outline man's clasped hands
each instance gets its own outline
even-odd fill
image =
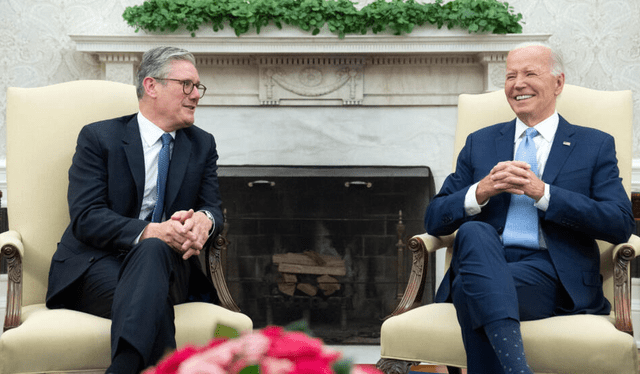
[[[183,254],[183,259],[185,260],[194,255],[198,256],[203,248],[208,238],[213,224],[209,218],[202,212],[196,212],[192,209],[185,211],[177,211],[166,221],[147,225],[140,238],[142,240],[155,237],[160,239],[166,243],[176,251]]]

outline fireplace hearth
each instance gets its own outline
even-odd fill
[[[226,216],[226,237],[229,243],[223,264],[230,290],[243,312],[252,318],[257,328],[271,324],[284,325],[305,318],[314,333],[330,344],[378,344],[381,320],[392,311],[401,297],[409,275],[411,256],[405,246],[408,237],[423,232],[423,213],[434,192],[433,175],[428,167],[346,166],[252,166],[221,166],[219,170],[220,187]],[[434,275],[432,261],[428,276],[430,283],[425,292],[425,303],[431,302],[433,293]]]

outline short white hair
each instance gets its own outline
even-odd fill
[[[545,43],[541,42],[524,42],[515,46],[511,51],[524,48],[536,46],[541,47],[548,49],[551,53],[551,60],[550,62],[551,74],[557,77],[564,74],[564,67],[563,60],[561,54],[549,45]]]

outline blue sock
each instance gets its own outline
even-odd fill
[[[527,363],[521,337],[520,326],[519,322],[513,319],[502,319],[485,325],[484,330],[503,368],[505,374],[533,374]]]

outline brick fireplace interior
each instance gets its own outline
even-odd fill
[[[226,236],[230,242],[224,263],[226,276],[231,292],[242,311],[251,317],[256,328],[271,324],[283,325],[303,319],[309,322],[312,332],[331,344],[378,344],[381,322],[395,307],[404,290],[410,269],[411,255],[404,245],[410,236],[423,232],[423,215],[434,189],[433,175],[428,167],[278,166],[221,166],[219,172],[221,193],[226,214]],[[434,285],[433,260],[428,275],[429,283],[425,292],[425,302],[431,302]],[[291,259],[289,264],[282,263],[284,257]]]

